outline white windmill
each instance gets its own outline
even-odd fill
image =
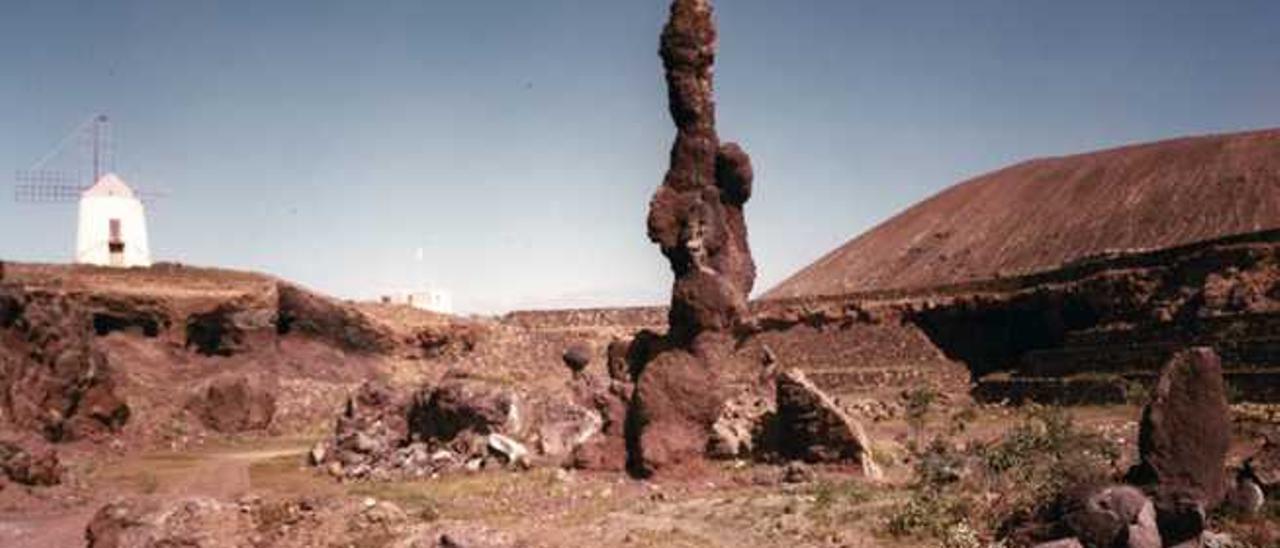
[[[73,259],[75,263],[114,267],[144,267],[152,265],[143,199],[160,197],[154,193],[145,194],[137,192],[111,170],[111,152],[108,120],[105,115],[98,115],[78,127],[31,168],[17,173],[18,184],[15,188],[15,199],[20,202],[35,203],[64,203],[77,201],[79,205],[77,236]],[[69,145],[75,138],[81,141],[79,158],[72,158],[73,168],[61,170],[49,169],[50,162],[68,157]],[[87,181],[80,167],[86,161],[90,167]]]

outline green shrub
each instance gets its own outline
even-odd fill
[[[1078,485],[1109,481],[1117,474],[1116,465],[1119,458],[1118,449],[1099,435],[1077,429],[1069,412],[1061,407],[1030,407],[1022,422],[994,443],[973,449],[983,466],[981,483],[986,491],[997,494],[996,501],[988,511],[988,522],[993,528],[1008,529],[1018,522],[1043,515],[1057,504],[1065,490]]]

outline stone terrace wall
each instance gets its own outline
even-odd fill
[[[628,327],[662,330],[667,322],[667,307],[620,307],[618,308],[602,308],[547,310],[513,311],[502,317],[503,324],[531,329],[578,329]]]

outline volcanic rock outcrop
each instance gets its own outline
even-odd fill
[[[838,404],[810,382],[798,368],[783,371],[777,378],[777,408],[779,431],[778,447],[783,456],[813,462],[845,462],[861,464],[866,477],[878,477],[880,474],[869,454],[870,444],[864,430]]]
[[[51,441],[66,441],[118,432],[129,418],[130,409],[116,390],[116,373],[104,354],[93,346],[89,318],[64,296],[43,292],[25,293],[20,291],[8,292],[0,287],[0,417],[23,429],[37,431]]]
[[[188,408],[207,427],[219,432],[232,433],[264,429],[270,426],[276,411],[276,401],[275,394],[278,389],[277,379],[267,375],[242,374],[221,376],[212,380],[198,390],[188,403]]]
[[[743,207],[750,196],[753,176],[749,158],[736,144],[721,144],[716,131],[712,73],[716,50],[716,32],[709,0],[676,0],[671,4],[670,18],[662,34],[660,52],[665,68],[670,113],[678,130],[665,180],[651,199],[647,234],[668,260],[674,277],[668,332],[639,369],[627,419],[628,467],[639,477],[699,459],[705,453],[710,432],[724,399],[718,370],[729,357],[732,332],[742,324],[747,312],[747,297],[754,283],[755,269],[748,246]]]
[[[1186,489],[1196,493],[1207,508],[1222,499],[1226,483],[1225,459],[1230,445],[1231,422],[1220,362],[1216,354],[1209,348],[1193,348],[1176,354],[1162,372],[1151,401],[1144,410],[1139,435],[1140,462],[1130,475],[1138,483],[1154,483],[1162,489]]]
[[[42,451],[29,447],[25,447],[15,442],[0,440],[0,483],[5,478],[16,483],[33,486],[49,486],[61,483],[64,470],[56,451],[47,448]]]
[[[1148,486],[1155,494],[1155,505],[1161,537],[1170,545],[1197,538],[1204,529],[1209,511],[1222,501],[1227,484],[1225,461],[1230,446],[1232,426],[1220,360],[1211,348],[1197,347],[1178,352],[1163,368],[1150,403],[1144,408],[1139,434],[1140,462],[1128,473],[1130,482]]]
[[[381,382],[368,381],[350,397],[336,421],[333,436],[315,445],[309,459],[314,466],[323,466],[330,475],[350,480],[382,480],[400,477],[418,477],[464,470],[473,471],[500,466],[530,466],[540,464],[560,464],[570,459],[574,451],[600,432],[603,419],[595,412],[561,395],[518,392],[511,387],[452,371],[437,383],[427,384],[410,393],[399,393]]]

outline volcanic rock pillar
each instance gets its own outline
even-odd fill
[[[648,235],[668,260],[674,276],[668,335],[639,373],[628,416],[628,453],[631,470],[645,477],[660,469],[700,459],[705,451],[708,433],[723,401],[716,366],[730,354],[731,332],[744,321],[748,295],[755,281],[755,268],[747,242],[743,206],[750,196],[753,175],[749,157],[735,144],[721,145],[715,128],[712,69],[716,52],[716,34],[710,0],[673,0],[659,50],[664,64],[670,112],[677,130],[667,174],[649,204]]]

